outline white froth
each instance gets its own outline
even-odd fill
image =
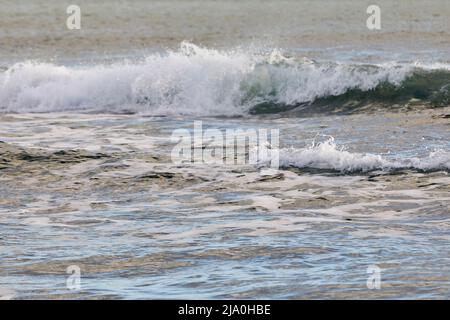
[[[450,170],[450,152],[442,150],[433,151],[426,157],[419,158],[419,157],[395,159],[386,158],[381,155],[377,155],[368,153],[355,153],[347,151],[343,147],[339,148],[336,144],[332,136],[328,140],[318,143],[313,142],[311,145],[305,148],[286,148],[278,150],[280,163],[280,167],[290,167],[329,170],[344,172],[364,172],[378,170],[410,169],[430,171],[431,170]],[[258,164],[263,167],[271,159],[260,159]]]
[[[242,115],[257,102],[269,99],[278,103],[291,104],[313,101],[318,98],[333,95],[340,95],[351,89],[371,90],[382,82],[401,83],[413,69],[414,65],[387,64],[375,66],[338,64],[340,63],[320,64],[304,58],[291,58],[283,56],[280,51],[276,50],[269,54],[249,52],[241,50],[221,51],[203,48],[184,42],[178,51],[169,51],[164,54],[154,54],[147,57],[144,61],[80,67],[59,66],[48,63],[26,62],[15,64],[0,75],[0,112],[33,112],[82,111],[113,112],[127,110],[157,115]]]

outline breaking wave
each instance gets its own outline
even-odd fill
[[[0,112],[6,113],[71,111],[76,112],[133,112],[157,115],[187,115],[230,116],[281,112],[295,108],[320,112],[329,111],[351,112],[372,104],[385,107],[415,103],[431,107],[446,106],[450,104],[450,66],[444,64],[432,65],[389,63],[377,65],[330,63],[320,63],[305,58],[289,57],[276,50],[269,53],[258,53],[241,50],[221,51],[203,48],[184,42],[179,50],[154,54],[141,61],[80,67],[59,66],[54,64],[31,62],[17,63],[0,73]]]

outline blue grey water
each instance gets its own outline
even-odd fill
[[[450,129],[450,30],[448,1],[380,1],[382,30],[369,30],[366,25],[368,1],[118,1],[78,1],[81,11],[81,30],[66,29],[68,1],[0,1],[0,299],[155,299],[159,298],[316,299],[448,299],[450,295]],[[192,131],[195,121],[201,121],[204,129],[277,129],[280,133],[280,169],[269,174],[260,165],[177,164],[171,156],[175,144],[171,136],[178,128]],[[371,289],[367,282],[375,265],[380,271],[380,289]],[[72,288],[70,266],[80,268],[81,288]]]

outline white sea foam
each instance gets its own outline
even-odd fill
[[[291,167],[306,169],[314,169],[338,171],[345,173],[358,172],[366,172],[376,170],[380,170],[389,171],[399,169],[408,169],[429,171],[432,170],[450,170],[450,152],[442,150],[433,151],[426,157],[401,158],[397,159],[389,158],[374,154],[366,153],[355,153],[347,151],[344,147],[338,147],[335,142],[332,136],[328,140],[318,143],[313,142],[310,146],[301,149],[295,148],[285,148],[279,150],[280,167],[284,168]],[[259,165],[264,166],[268,159],[261,159]]]
[[[413,64],[353,65],[334,63],[316,63],[307,59],[287,57],[277,50],[270,53],[256,53],[242,50],[220,51],[201,48],[189,43],[182,43],[180,50],[150,55],[143,61],[79,67],[58,66],[53,64],[32,62],[17,63],[0,74],[0,112],[30,112],[83,111],[112,112],[127,110],[152,114],[203,115],[241,115],[247,112],[254,104],[268,99],[277,103],[293,104],[313,101],[318,98],[333,95],[340,95],[351,89],[369,90],[384,82],[399,84],[417,67]]]

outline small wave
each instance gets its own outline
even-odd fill
[[[293,148],[286,148],[278,150],[280,165],[281,168],[287,168],[310,169],[336,172],[347,173],[367,172],[379,170],[383,171],[404,170],[433,171],[441,170],[450,171],[450,152],[442,150],[433,151],[426,157],[418,158],[420,157],[391,159],[378,155],[367,153],[355,153],[347,151],[344,147],[339,148],[336,144],[333,137],[330,137],[325,141],[317,143],[313,142],[310,146],[301,149]],[[258,166],[263,167],[268,163],[267,159],[261,159]]]
[[[230,116],[280,112],[295,108],[309,108],[317,111],[344,110],[351,111],[373,103],[389,106],[413,101],[433,107],[446,106],[450,104],[450,67],[445,64],[424,65],[415,63],[407,64],[390,63],[377,65],[330,63],[319,63],[305,58],[289,57],[276,50],[264,53],[258,53],[241,50],[221,51],[202,48],[184,41],[178,51],[150,55],[143,61],[81,67],[59,66],[47,63],[28,62],[18,63],[0,72],[0,112],[53,112],[57,111],[92,112],[116,112],[127,111],[157,115],[187,115]]]

